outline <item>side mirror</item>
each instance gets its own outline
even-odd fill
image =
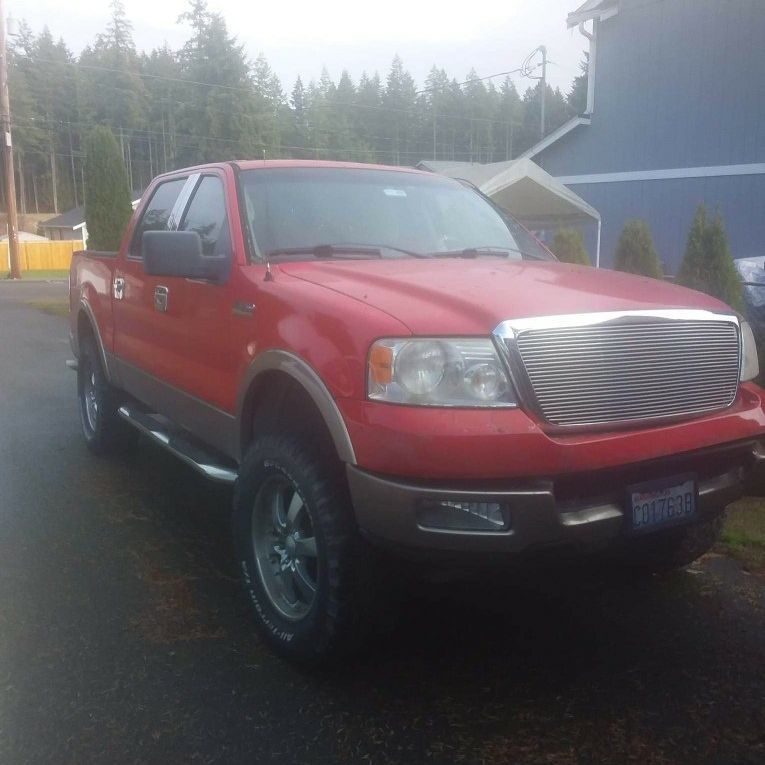
[[[147,274],[157,276],[172,276],[223,282],[228,272],[230,259],[225,256],[204,256],[202,248],[202,242],[198,233],[193,231],[145,231],[142,236],[142,248],[144,269]]]

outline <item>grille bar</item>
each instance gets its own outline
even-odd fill
[[[555,426],[605,425],[640,420],[694,415],[721,410],[732,404],[738,392],[740,355],[739,327],[735,317],[706,311],[672,311],[572,316],[503,323],[496,332],[506,343],[512,361],[541,415]]]

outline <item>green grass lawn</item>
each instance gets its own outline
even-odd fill
[[[34,300],[29,302],[26,304],[47,314],[62,317],[69,317],[69,304],[67,300]]]
[[[750,571],[765,571],[765,498],[745,498],[729,506],[721,541],[721,547],[724,551],[741,560]]]
[[[69,272],[68,269],[62,269],[60,270],[54,269],[48,270],[38,270],[22,271],[22,280],[41,280],[60,279],[67,280]],[[0,275],[1,278],[8,278],[8,272],[2,272]]]

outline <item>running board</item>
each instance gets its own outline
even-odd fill
[[[206,451],[203,447],[195,445],[181,435],[173,432],[161,423],[153,416],[133,404],[125,404],[118,409],[119,416],[152,440],[172,453],[205,477],[214,481],[227,484],[233,484],[237,477],[237,470],[222,463],[220,458]]]

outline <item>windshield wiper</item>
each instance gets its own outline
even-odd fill
[[[520,253],[518,254],[525,255],[521,250],[514,248],[490,246],[482,246],[478,247],[470,247],[458,250],[434,252],[430,253],[430,257],[461,258],[475,258],[481,255],[485,255],[504,258],[507,258],[511,252]]]
[[[331,258],[344,255],[358,255],[381,258],[382,254],[380,248],[360,245],[342,245],[322,244],[311,247],[306,247],[284,248],[273,250],[267,253],[266,257],[271,258],[280,256],[301,255],[311,255],[317,258]]]

